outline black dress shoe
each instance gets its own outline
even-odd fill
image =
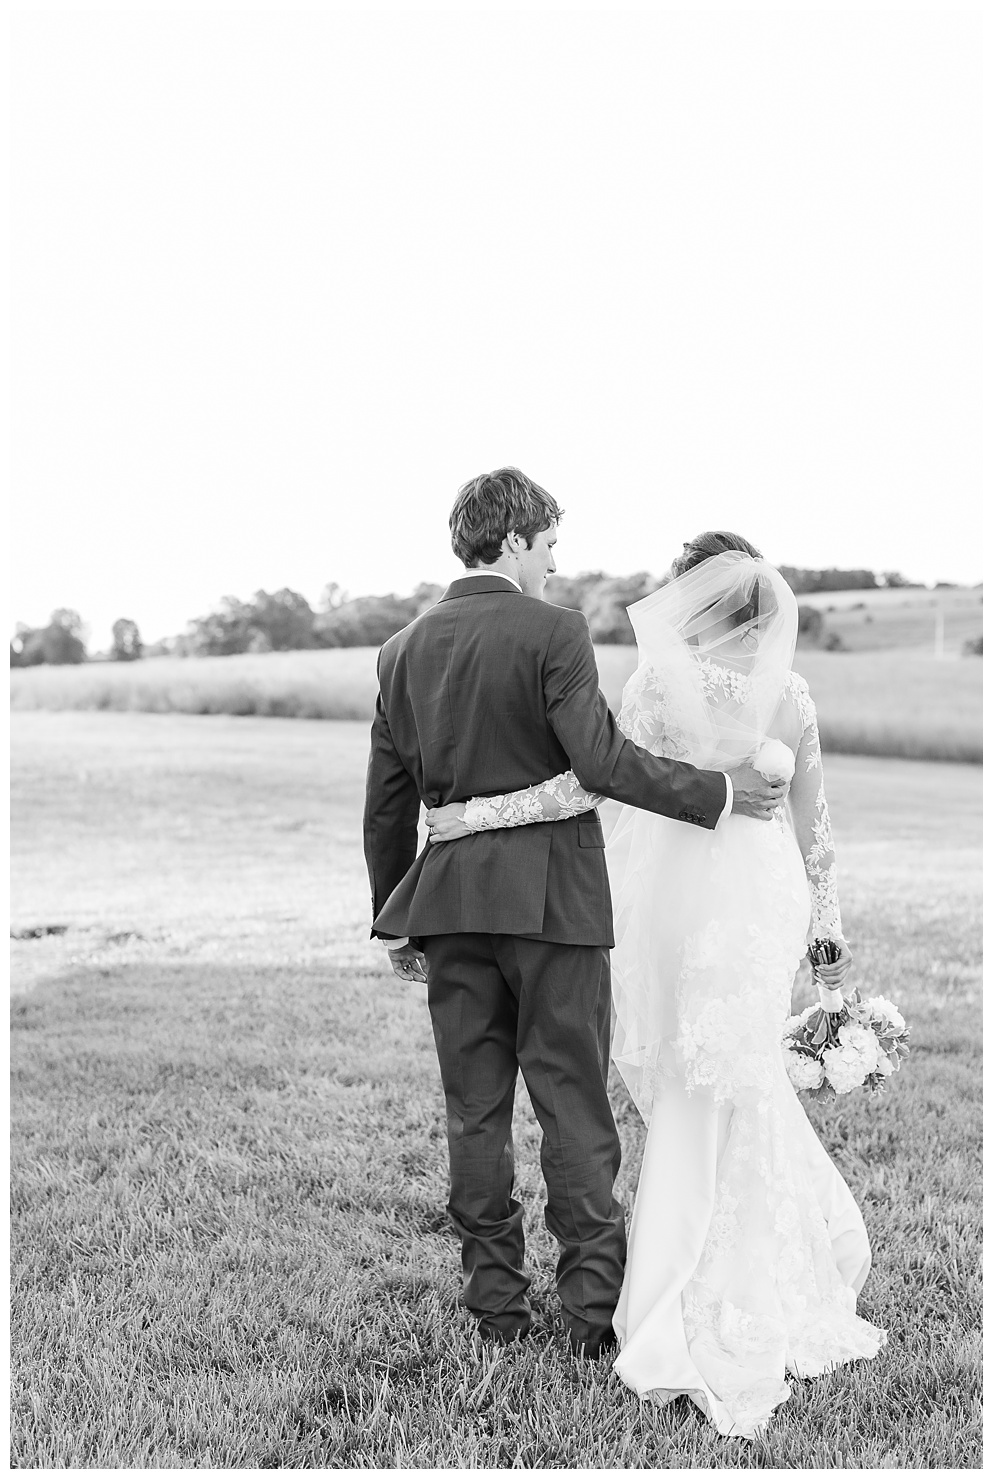
[[[484,1318],[477,1323],[477,1330],[481,1338],[486,1341],[502,1345],[508,1345],[528,1338],[530,1333],[530,1325],[528,1324],[503,1328]]]
[[[606,1331],[594,1332],[587,1339],[577,1340],[570,1331],[569,1341],[571,1354],[580,1360],[595,1361],[616,1348],[618,1343],[616,1334],[612,1328]]]

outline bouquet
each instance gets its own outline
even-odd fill
[[[839,991],[819,986],[821,1001],[788,1020],[784,1028],[782,1045],[787,1071],[794,1088],[818,1099],[829,1099],[862,1087],[876,1093],[909,1052],[907,1024],[898,1009],[882,996],[863,1000],[857,991],[847,999]],[[807,950],[817,979],[817,964],[827,964],[838,958],[839,951],[832,940],[818,940]]]

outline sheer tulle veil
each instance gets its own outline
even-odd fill
[[[736,550],[709,558],[627,609],[638,643],[639,665],[649,663],[663,683],[673,723],[693,763],[703,768],[727,770],[752,757],[770,730],[794,656],[798,617],[796,598],[779,572],[767,562]],[[716,663],[727,676],[718,687],[702,680],[701,663]]]
[[[772,830],[772,824],[735,817],[728,822],[745,824],[744,832],[723,822],[717,833],[625,806],[611,836],[607,853],[616,924],[612,972],[615,1016],[611,1053],[645,1121],[663,1077],[704,1072],[702,1057],[695,1067],[687,1062],[687,1025],[704,1020],[710,1007],[704,997],[726,997],[735,990],[733,969],[694,973],[691,956],[707,938],[724,940],[731,962],[736,933],[747,934],[760,902],[747,875],[755,869],[747,850],[768,841],[749,829]],[[793,660],[797,630],[797,601],[781,574],[765,561],[736,550],[705,560],[627,609],[637,638],[639,665],[624,689],[621,725],[640,742],[655,735],[654,751],[688,761],[702,768],[726,771],[754,757],[769,736]]]

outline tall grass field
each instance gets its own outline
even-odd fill
[[[70,667],[43,666],[11,670],[11,705],[13,709],[98,710],[133,712],[248,715],[335,720],[372,718],[377,691],[376,662],[378,649],[371,647],[192,658],[157,657],[128,663],[96,662]]]
[[[371,719],[376,697],[376,648],[356,648],[207,658],[158,658],[129,663],[100,662],[74,666],[11,670],[11,705],[14,710],[38,709],[246,715],[343,720]],[[823,747],[830,752],[976,762],[982,758],[982,660],[973,657],[939,661],[926,652],[882,651],[852,653],[799,650],[795,665],[807,677],[818,706]],[[636,663],[634,647],[608,646],[596,649],[602,686],[614,710],[619,706],[623,684]]]
[[[459,1300],[459,1249],[448,1223],[444,1105],[423,987],[400,984],[368,934],[368,895],[359,840],[368,724],[291,725],[251,716],[32,711],[12,714],[11,1466],[50,1468],[980,1468],[980,770],[974,766],[830,755],[825,771],[840,860],[842,903],[861,987],[894,998],[912,1025],[913,1053],[883,1093],[810,1106],[811,1119],[863,1208],[875,1256],[860,1310],[889,1333],[882,1355],[794,1387],[759,1441],[721,1439],[685,1397],[664,1408],[641,1402],[613,1376],[609,1360],[584,1367],[569,1357],[552,1281],[556,1250],[544,1226],[538,1131],[522,1086],[516,1112],[517,1159],[536,1309],[536,1340],[498,1353],[479,1349]],[[611,1083],[624,1151],[618,1194],[630,1211],[645,1134],[619,1080]]]

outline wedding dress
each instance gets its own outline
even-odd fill
[[[619,724],[630,739],[653,753],[725,770],[758,753],[788,752],[794,768],[787,804],[769,823],[731,813],[712,831],[625,806],[608,843],[607,856],[615,914],[613,1059],[649,1129],[630,1230],[625,1276],[614,1321],[620,1347],[614,1370],[637,1393],[661,1402],[687,1393],[725,1436],[754,1437],[791,1390],[785,1376],[809,1377],[878,1352],[886,1336],[856,1314],[856,1299],[870,1268],[865,1225],[851,1192],[819,1141],[788,1078],[780,1044],[797,967],[811,939],[842,936],[836,870],[815,710],[805,680],[792,670],[797,603],[780,575],[764,562],[733,552],[710,559],[629,609],[639,643],[639,666],[625,688]],[[525,791],[468,802],[464,821],[471,831],[559,820],[589,810],[601,801],[568,772]]]

